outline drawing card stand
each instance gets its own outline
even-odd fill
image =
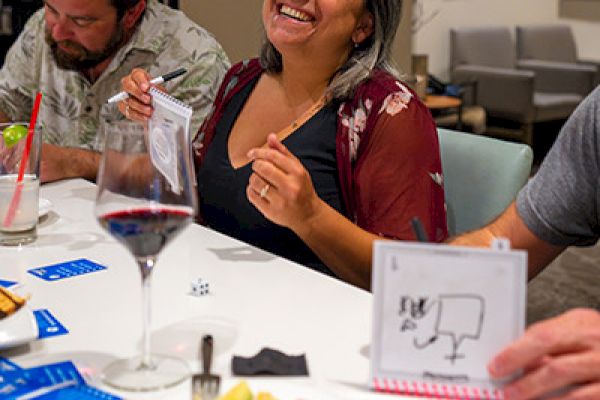
[[[492,249],[484,249],[388,241],[377,241],[374,246],[372,287],[374,298],[370,386],[375,390],[383,392],[454,399],[503,399],[502,387],[505,382],[490,379],[486,366],[496,353],[522,335],[525,324],[525,314],[527,271],[527,256],[525,252],[505,250],[506,246],[496,246]]]

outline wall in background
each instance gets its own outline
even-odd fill
[[[598,46],[598,41],[600,37],[600,24],[597,22],[589,22],[563,18],[559,18],[559,23],[566,23],[572,26],[578,48],[579,58],[596,61],[600,61],[600,46]]]
[[[559,5],[559,15],[562,17],[578,19],[590,21],[600,21],[600,0],[560,0]]]
[[[600,60],[600,48],[597,44],[600,33],[600,24],[558,17],[558,0],[416,0],[415,5],[416,26],[413,21],[414,28],[418,30],[413,33],[413,52],[429,54],[429,71],[446,80],[449,75],[449,32],[451,27],[482,26],[507,26],[512,28],[519,24],[535,24],[558,23],[568,24],[572,26],[579,52],[580,58]]]
[[[233,63],[234,62],[257,55],[259,51],[261,38],[261,14],[262,0],[180,0],[180,7],[189,17],[212,33],[222,45]],[[394,57],[403,71],[410,71],[411,37],[410,23],[411,17],[411,0],[404,0],[404,8],[403,19],[394,46]]]
[[[262,29],[261,14],[262,0],[180,0],[180,8],[193,20],[212,33],[224,48],[232,62],[236,62],[246,58],[254,57],[259,53]]]
[[[393,47],[394,58],[398,64],[401,72],[411,73],[411,70],[412,38],[411,25],[413,6],[414,0],[403,0],[402,7],[402,18]]]

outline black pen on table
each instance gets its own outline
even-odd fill
[[[188,71],[184,68],[179,68],[179,69],[158,77],[154,78],[149,82],[152,84],[160,84],[166,82],[186,73]],[[130,96],[127,92],[123,91],[108,99],[107,102],[109,104],[118,102],[126,99]]]
[[[414,233],[416,237],[419,242],[429,242],[429,239],[425,230],[419,218],[414,216],[411,220],[411,225]]]

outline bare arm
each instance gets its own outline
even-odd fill
[[[45,143],[42,145],[41,172],[41,179],[42,183],[65,179],[80,177],[93,181],[95,180],[98,170],[100,158],[100,153],[88,150],[76,148],[67,148]],[[0,122],[10,122],[9,117],[0,110]]]
[[[518,213],[514,200],[504,213],[493,222],[485,227],[475,231],[461,235],[450,240],[450,244],[457,245],[485,247],[489,246],[494,238],[499,237],[504,237],[510,240],[513,248],[520,249],[528,251],[529,279],[534,277],[556,257],[564,250],[564,247],[556,246],[552,245],[537,237],[526,225],[521,217]]]
[[[356,226],[319,198],[314,190],[310,175],[297,158],[279,141],[272,133],[267,140],[268,148],[257,148],[250,151],[249,156],[252,160],[254,173],[251,177],[246,191],[249,201],[268,219],[280,225],[287,227],[296,233],[336,275],[345,281],[366,289],[370,289],[371,271],[371,252],[373,239],[379,238]]]
[[[95,182],[98,171],[100,159],[100,153],[88,150],[76,148],[69,148],[48,144],[43,144],[42,148],[41,169],[41,178],[42,182],[48,182],[65,179],[81,177]]]
[[[309,219],[291,228],[335,274],[343,280],[370,291],[371,281],[371,269],[373,241],[385,239],[362,229],[340,214],[323,201],[319,199],[314,215]]]
[[[10,122],[10,120],[8,116],[1,111],[0,112],[0,123],[3,123]]]

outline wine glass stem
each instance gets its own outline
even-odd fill
[[[142,259],[138,260],[142,278],[142,307],[143,329],[143,335],[142,339],[143,343],[141,362],[139,369],[150,369],[154,368],[151,357],[151,287],[151,273],[155,263],[156,259],[152,257]]]

